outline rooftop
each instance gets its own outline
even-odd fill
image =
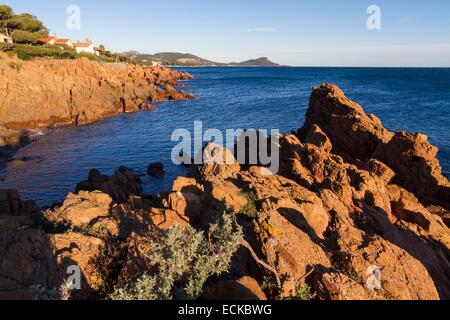
[[[47,37],[39,39],[41,42],[45,42],[46,43],[50,41],[55,40],[55,37]]]
[[[78,41],[74,43],[74,46],[77,47],[88,47],[92,45],[93,45],[93,41],[89,39],[87,39],[83,42]]]

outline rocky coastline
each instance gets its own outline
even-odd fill
[[[146,235],[157,230],[166,230],[178,225],[204,230],[222,212],[232,212],[242,228],[246,242],[234,255],[228,273],[209,279],[200,299],[294,299],[347,300],[429,300],[450,299],[450,182],[443,174],[436,156],[437,148],[429,143],[425,135],[387,131],[376,116],[366,114],[361,106],[347,98],[336,85],[326,84],[313,89],[305,122],[301,129],[289,135],[280,136],[281,168],[278,175],[265,175],[262,167],[241,165],[236,162],[225,165],[211,163],[192,167],[188,176],[176,178],[171,192],[150,196],[143,195],[139,180],[130,169],[122,167],[111,177],[104,176],[95,169],[62,204],[42,211],[31,201],[22,201],[15,190],[0,190],[0,299],[32,298],[37,287],[42,295],[48,289],[60,287],[68,265],[77,264],[83,273],[83,289],[71,293],[70,299],[103,299],[113,288],[131,283],[154,268],[154,262],[141,251],[151,245]],[[377,266],[382,272],[381,287],[375,290],[367,286],[368,271]],[[102,113],[68,113],[67,119],[83,123]],[[128,95],[120,110],[137,110],[143,100],[130,100]],[[142,91],[135,89],[134,96],[147,97]],[[19,124],[11,113],[7,123]],[[233,156],[229,150],[223,150],[228,158]],[[89,63],[81,60],[73,65]],[[167,98],[167,91],[161,95]]]
[[[39,59],[26,62],[0,52],[0,133],[0,158],[8,158],[16,148],[30,141],[26,130],[71,125],[82,125],[102,120],[119,114],[144,110],[152,110],[155,103],[166,101],[190,99],[196,98],[191,94],[175,88],[183,86],[180,80],[192,80],[192,76],[186,73],[173,70],[163,67],[147,67],[139,65],[116,63],[100,63],[83,58],[75,60]]]

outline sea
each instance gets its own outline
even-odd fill
[[[142,178],[145,193],[150,194],[170,190],[173,180],[178,176],[186,174],[186,168],[172,163],[172,151],[180,142],[178,132],[192,133],[192,143],[200,138],[194,136],[194,127],[201,124],[202,130],[217,129],[225,134],[227,129],[264,129],[288,133],[302,127],[312,88],[326,82],[337,84],[350,98],[362,105],[366,112],[375,114],[389,130],[396,131],[421,132],[429,136],[430,141],[439,148],[439,157],[445,175],[450,176],[450,68],[325,68],[303,67],[263,68],[235,67],[217,68],[180,68],[195,76],[195,80],[183,82],[184,90],[194,93],[198,99],[191,101],[159,103],[155,111],[125,114],[100,122],[80,127],[68,127],[35,132],[32,143],[20,149],[14,156],[18,161],[10,162],[0,169],[0,189],[18,189],[22,199],[33,199],[42,207],[62,201],[69,192],[73,192],[77,183],[87,178],[90,170],[95,168],[110,176],[119,166],[124,165],[135,170]],[[155,162],[164,163],[166,173],[163,179],[156,179],[146,175],[148,165]]]

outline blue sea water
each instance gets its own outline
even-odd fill
[[[362,105],[367,112],[376,114],[388,129],[425,133],[440,150],[438,155],[446,175],[450,177],[450,69],[348,68],[189,68],[184,70],[196,76],[196,80],[187,82],[186,90],[194,93],[198,98],[194,101],[171,102],[159,104],[156,111],[121,115],[95,124],[76,128],[72,127],[50,130],[45,135],[37,137],[35,142],[19,150],[15,159],[26,158],[30,160],[20,165],[10,164],[0,171],[0,188],[17,188],[24,199],[33,199],[43,206],[64,199],[68,192],[72,192],[79,181],[86,179],[90,169],[97,168],[108,175],[121,165],[130,167],[143,175],[145,193],[153,193],[169,189],[174,178],[185,173],[185,169],[171,163],[171,150],[178,143],[171,141],[172,131],[183,128],[193,131],[194,121],[203,121],[203,129],[216,128],[221,130],[243,128],[266,129],[278,129],[285,134],[302,126],[312,87],[325,82],[337,83],[349,97]],[[158,180],[144,175],[149,164],[158,161],[164,162],[167,174],[164,179]]]

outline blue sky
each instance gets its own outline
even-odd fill
[[[120,1],[116,0],[57,0],[3,0],[2,3],[12,6],[17,13],[28,12],[38,16],[59,37],[69,37],[75,40],[88,37],[114,51],[136,50],[148,53],[167,51],[188,52],[216,61],[226,62],[239,61],[262,56],[266,56],[277,62],[291,65],[314,66],[450,66],[450,1],[442,0],[369,0],[314,0],[173,0],[169,1],[137,0]],[[379,5],[381,12],[381,30],[371,31],[366,27],[368,5]],[[69,30],[65,24],[69,16],[66,12],[68,6],[74,4],[81,8],[81,30]]]

